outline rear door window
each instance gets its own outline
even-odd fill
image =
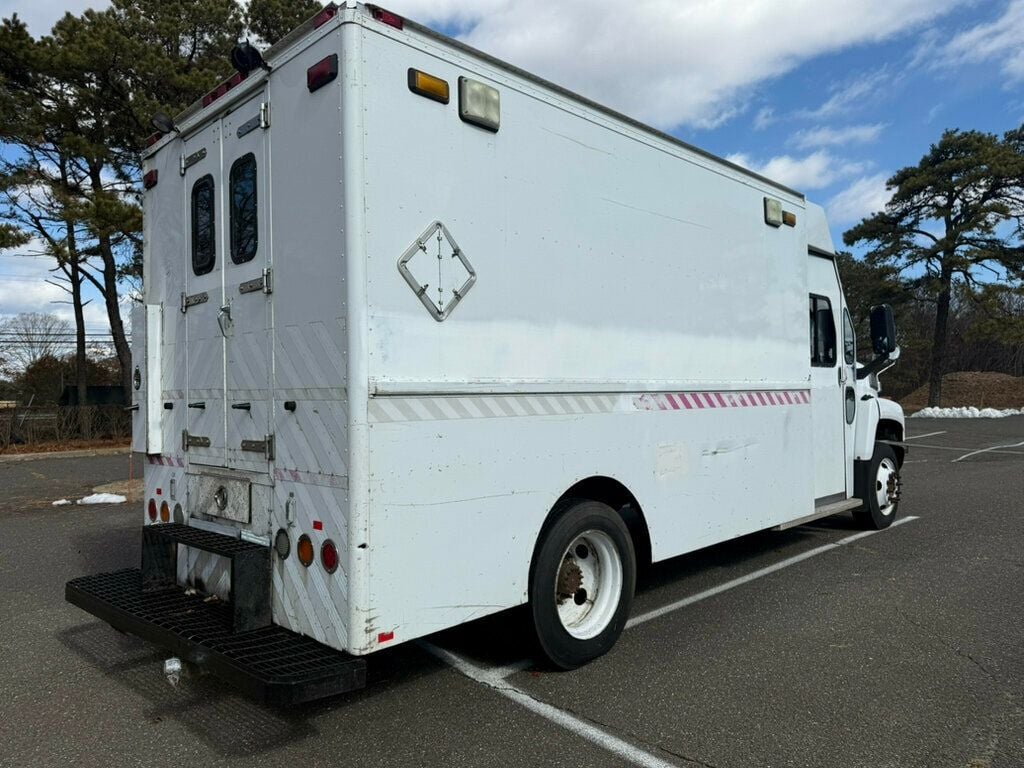
[[[215,266],[215,197],[214,181],[212,175],[207,174],[196,181],[193,186],[191,195],[192,255],[192,267],[195,275],[209,274]]]
[[[256,254],[258,243],[257,175],[256,159],[253,153],[249,153],[234,161],[230,171],[230,236],[231,258],[234,263],[239,264],[252,260]]]

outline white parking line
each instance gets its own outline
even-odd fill
[[[675,768],[675,764],[666,761],[600,728],[588,721],[535,698],[507,681],[507,677],[530,666],[533,660],[527,658],[505,666],[486,668],[478,666],[463,656],[421,639],[417,643],[426,651],[471,680],[488,687],[523,707],[635,765],[645,768]],[[632,618],[626,624],[627,629],[747,583],[823,553],[834,550],[882,531],[864,531],[789,558],[718,586]],[[916,515],[895,520],[890,528],[919,519]]]
[[[944,434],[948,431],[943,430],[924,434],[920,435],[915,435],[904,438],[904,441],[908,441],[918,439]]]
[[[956,463],[973,456],[989,452],[1024,446],[1024,441],[1013,444],[994,446],[987,448],[972,451],[952,460],[952,463]]]
[[[811,558],[842,547],[859,540],[881,532],[882,531],[865,531],[815,548],[752,572],[709,589],[647,612],[630,618],[626,625],[627,629],[638,625],[758,579]],[[915,516],[908,516],[894,521],[890,528],[919,519]]]
[[[633,764],[645,768],[676,768],[675,764],[668,762],[621,739],[587,721],[537,699],[498,676],[501,670],[488,670],[477,666],[462,656],[425,641],[420,641],[421,647],[468,678],[492,689],[521,706]]]

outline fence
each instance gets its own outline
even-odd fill
[[[43,406],[39,407],[17,407],[0,409],[0,452],[13,445],[23,445],[27,446],[88,440],[128,439],[131,435],[131,414],[122,406]]]

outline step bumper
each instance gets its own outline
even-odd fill
[[[142,572],[136,568],[117,572],[80,577],[66,583],[64,599],[122,631],[137,636],[165,649],[174,655],[203,667],[258,701],[273,706],[294,705],[360,689],[366,685],[366,661],[344,653],[276,625],[272,625],[246,632],[234,633],[231,606],[217,601],[207,602],[201,594],[188,594],[180,587],[144,591]]]

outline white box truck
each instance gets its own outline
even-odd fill
[[[609,650],[628,618],[638,567],[740,536],[850,510],[866,526],[885,527],[897,513],[905,422],[899,405],[879,397],[878,374],[899,355],[889,308],[872,311],[873,360],[861,366],[824,213],[800,194],[378,7],[349,2],[328,7],[262,56],[241,44],[232,59],[239,71],[178,118],[158,117],[162,131],[144,154],[145,290],[133,322],[135,407],[133,449],[147,456],[141,569],[78,578],[67,585],[66,598],[105,620],[208,667],[263,700],[289,704],[362,686],[367,654],[527,602],[541,651],[556,667],[573,668]]]

